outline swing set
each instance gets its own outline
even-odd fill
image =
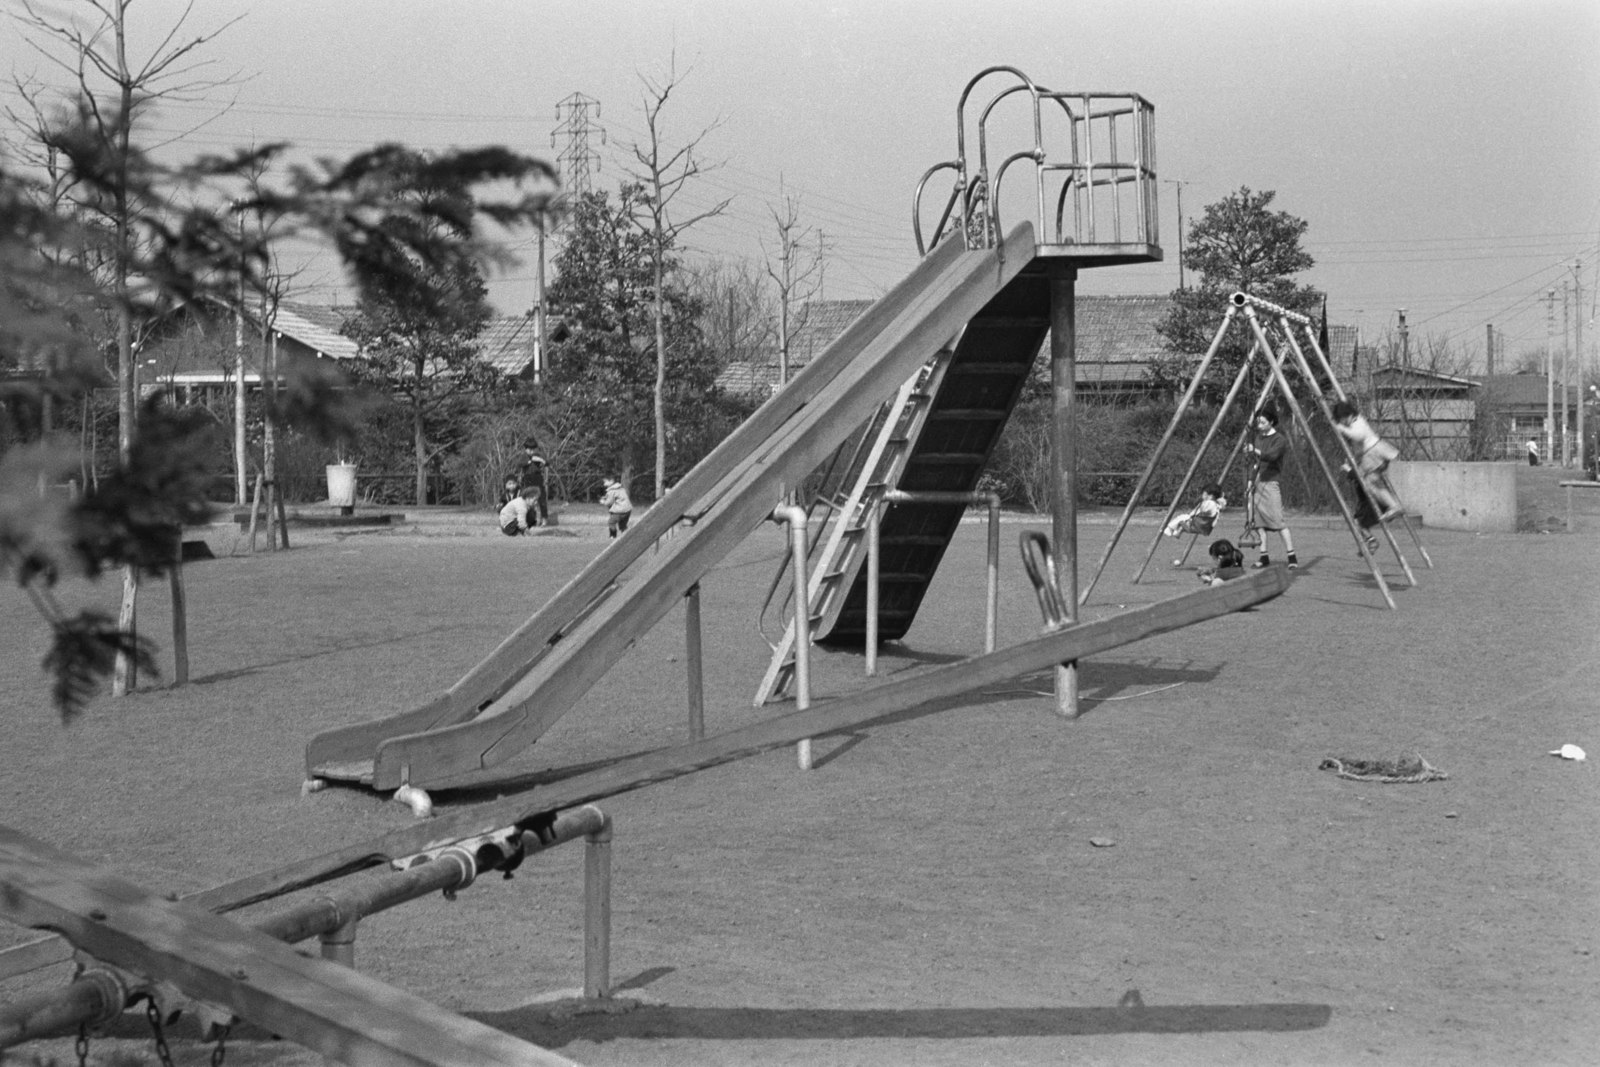
[[[1331,403],[1347,399],[1308,317],[1243,292],[1233,293],[1222,321],[1137,484],[1093,573],[1078,601],[1085,604],[1103,572],[1180,423],[1194,399],[1226,335],[1242,315],[1253,335],[1253,344],[1195,454],[1132,581],[1141,581],[1211,446],[1219,435],[1226,417],[1238,401],[1259,360],[1267,373],[1250,409],[1251,416],[1238,435],[1216,480],[1223,485],[1234,464],[1244,453],[1257,417],[1275,392],[1290,413],[1330,487],[1359,550],[1390,610],[1397,607],[1377,558],[1377,539],[1366,530],[1380,527],[1409,585],[1416,586],[1415,576],[1389,524],[1399,521],[1429,568],[1433,563],[1402,505],[1391,519],[1383,519],[1360,479],[1361,465],[1343,435],[1333,434],[1343,454],[1343,469],[1351,474],[1353,502],[1349,501],[1329,460],[1312,435],[1307,414],[1291,387],[1286,373],[1296,371],[1309,386],[1328,425],[1335,426]],[[1252,548],[1263,543],[1254,506],[1255,470],[1251,467],[1245,497],[1245,525],[1237,545]],[[1368,473],[1396,500],[1400,499],[1382,470]],[[1188,557],[1200,535],[1192,535],[1178,565]],[[1314,354],[1319,370],[1315,372],[1305,352]],[[1304,348],[1296,334],[1297,328],[1305,339]],[[1328,382],[1329,396],[1318,382]]]

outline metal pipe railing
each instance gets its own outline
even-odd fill
[[[437,891],[452,894],[471,885],[480,871],[513,864],[524,857],[582,837],[588,840],[585,888],[585,996],[608,996],[610,847],[613,831],[611,818],[592,804],[560,813],[547,829],[492,841],[477,837],[415,859],[408,867],[373,877],[359,886],[328,892],[252,924],[255,930],[291,944],[315,937],[323,938],[323,956],[353,967],[357,924],[363,918]],[[61,1035],[83,1025],[96,1026],[117,1016],[137,992],[110,969],[93,969],[77,977],[65,986],[0,1007],[0,1049],[35,1039]]]
[[[884,494],[885,502],[893,503],[961,504],[965,506],[985,504],[988,511],[988,527],[986,597],[985,653],[992,653],[996,648],[999,584],[999,520],[1000,498],[996,492],[975,493],[889,490]],[[875,571],[871,561],[876,554],[875,533],[869,543],[868,625],[870,637],[875,637],[877,626],[876,614],[877,598]]]
[[[66,987],[36,993],[0,1007],[0,1049],[69,1032],[81,1026],[96,1027],[109,1022],[121,1013],[130,995],[121,978],[108,970],[93,969],[84,972]]]
[[[807,576],[807,516],[805,510],[793,505],[781,505],[770,514],[773,521],[786,523],[789,528],[793,580],[795,681],[797,711],[810,708],[810,610]],[[811,742],[808,737],[797,743],[797,760],[801,770],[810,770],[813,766]]]

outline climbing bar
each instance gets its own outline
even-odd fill
[[[1304,325],[1311,325],[1312,321],[1309,317],[1243,292],[1235,292],[1230,299],[1233,306],[1242,308],[1249,306],[1262,309],[1276,315]]]

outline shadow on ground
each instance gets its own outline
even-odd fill
[[[988,1038],[1029,1038],[1144,1033],[1285,1032],[1317,1029],[1328,1026],[1333,1010],[1326,1004],[1294,1003],[1146,1006],[1133,989],[1114,1007],[1030,1007],[906,1009],[775,1009],[680,1007],[644,1003],[631,1010],[597,1009],[582,1000],[531,1005],[509,1011],[472,1014],[476,1020],[546,1048],[558,1048],[580,1041],[600,1043],[621,1039],[758,1040],[855,1040],[867,1038],[964,1040]]]

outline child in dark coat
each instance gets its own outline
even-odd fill
[[[1229,580],[1243,576],[1245,572],[1243,552],[1226,539],[1219,539],[1212,542],[1208,549],[1208,554],[1213,566],[1199,570],[1198,577],[1205,584],[1215,586]]]

